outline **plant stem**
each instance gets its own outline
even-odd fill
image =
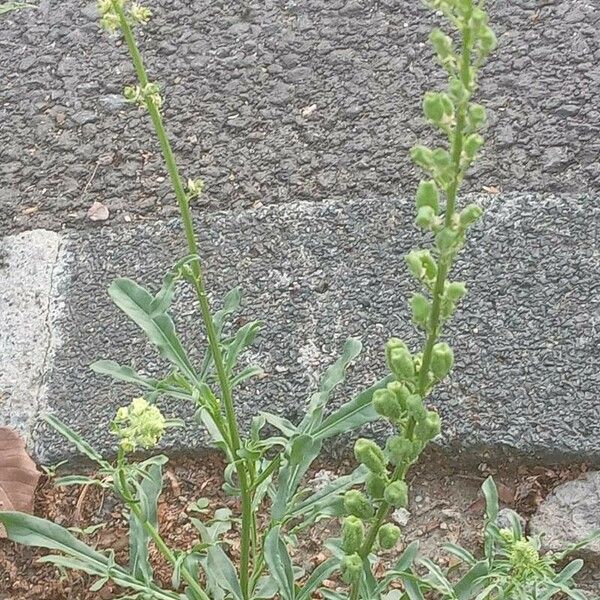
[[[232,455],[239,479],[242,508],[242,523],[240,577],[240,582],[244,598],[249,597],[248,582],[252,525],[254,518],[252,511],[252,493],[245,461],[238,458],[238,452],[242,445],[232,397],[231,382],[225,366],[206,291],[200,257],[192,262],[193,283],[199,303],[211,353],[216,369],[227,422]],[[177,165],[159,109],[151,97],[147,97],[146,103],[162,152],[179,207],[190,254],[198,256],[198,249],[189,202],[179,172]],[[133,62],[137,77],[142,88],[146,87],[149,82],[145,67],[131,28],[124,13],[122,5],[113,1],[113,6],[119,17],[121,28]]]
[[[441,254],[437,267],[437,273],[432,295],[432,306],[428,324],[428,333],[423,350],[423,356],[419,373],[418,392],[421,397],[426,397],[429,373],[434,345],[439,337],[441,326],[440,316],[445,284],[454,256],[451,252]],[[447,227],[451,226],[456,210],[456,199],[462,176],[461,167],[461,159],[463,144],[463,137],[466,121],[468,99],[458,104],[456,112],[456,124],[452,132],[451,145],[451,157],[453,173],[453,179],[447,191],[444,224]],[[384,500],[380,505],[370,526],[359,554],[364,561],[371,552],[379,531],[388,518],[392,507]],[[463,31],[460,68],[460,78],[466,90],[470,90],[471,35],[469,28],[465,27]],[[410,464],[396,468],[392,476],[391,481],[404,480]],[[356,582],[351,585],[350,600],[358,600],[360,595],[360,584]],[[411,416],[406,427],[406,438],[412,441],[415,422]],[[470,19],[470,15],[465,15],[465,23]]]
[[[143,527],[146,532],[153,541],[159,551],[168,562],[175,568],[177,560],[174,554],[151,523],[146,518],[136,501],[132,502],[129,499],[129,487],[126,480],[124,470],[119,467],[119,483],[122,490],[121,497]],[[181,575],[184,580],[201,600],[210,600],[209,596],[206,594],[198,582],[183,564],[180,568]]]

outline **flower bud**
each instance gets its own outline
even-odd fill
[[[384,500],[389,504],[397,508],[402,508],[408,506],[408,485],[403,481],[396,481],[389,484],[386,488],[384,494]]]
[[[468,136],[464,141],[463,150],[466,156],[471,159],[473,158],[484,143],[483,137],[480,135],[475,133]]]
[[[399,403],[395,395],[386,389],[377,389],[373,395],[373,406],[378,414],[390,420],[396,420],[401,417],[402,411]]]
[[[386,474],[386,461],[382,450],[377,444],[370,440],[364,438],[360,438],[355,442],[354,451],[356,459],[362,464],[363,464],[373,473],[380,475]]]
[[[432,151],[428,148],[422,145],[418,145],[411,148],[410,153],[411,158],[415,163],[423,168],[427,169],[431,167],[432,161]]]
[[[459,301],[466,295],[467,291],[466,285],[462,282],[452,282],[447,284],[445,292],[446,296],[450,302],[455,303]]]
[[[451,371],[454,361],[453,352],[449,345],[445,343],[436,343],[433,348],[431,362],[431,370],[437,379],[442,379]]]
[[[473,224],[480,218],[484,211],[477,205],[472,203],[468,205],[463,209],[461,211],[459,215],[459,220],[462,227],[467,227]]]
[[[415,222],[421,228],[425,230],[430,230],[433,226],[435,222],[436,216],[435,212],[430,206],[424,206],[419,208],[417,214]]]
[[[406,404],[407,406],[407,412],[417,423],[426,418],[426,410],[422,398],[418,395],[414,394],[408,397]]]
[[[406,438],[401,436],[392,436],[387,440],[386,447],[387,451],[390,458],[390,462],[395,466],[407,464],[414,458],[414,448],[412,442]]]
[[[439,123],[444,117],[444,106],[440,94],[432,92],[427,92],[424,97],[423,104],[423,111],[427,119],[435,123]]]
[[[340,567],[343,581],[348,584],[358,581],[361,575],[363,569],[362,558],[356,553],[352,554],[352,555],[344,557],[341,563]]]
[[[378,540],[379,544],[383,549],[388,550],[392,549],[397,543],[400,537],[401,532],[399,527],[391,523],[385,523],[380,529],[378,533]]]
[[[373,516],[374,512],[373,508],[366,496],[358,490],[352,489],[354,490],[348,490],[344,496],[344,509],[351,515],[363,519],[369,519]]]
[[[386,387],[389,392],[393,393],[397,400],[403,412],[406,408],[406,400],[410,394],[410,393],[407,387],[399,381],[393,381],[388,383]]]
[[[364,526],[362,520],[355,516],[349,516],[344,519],[342,527],[341,547],[346,554],[352,554],[359,551],[364,539]]]
[[[489,26],[484,26],[479,33],[479,39],[480,47],[481,51],[484,56],[490,54],[497,46],[497,39],[495,34]]]
[[[416,293],[411,297],[410,303],[413,319],[415,323],[424,327],[426,326],[429,317],[430,309],[430,304],[423,294]]]
[[[477,128],[481,127],[485,124],[486,118],[486,110],[482,105],[478,104],[470,104],[468,111],[468,115],[470,123],[472,127]]]
[[[383,478],[375,474],[371,473],[367,477],[365,484],[365,488],[367,492],[371,499],[376,500],[382,499],[387,483]]]
[[[423,207],[430,207],[436,215],[439,210],[439,192],[437,186],[433,180],[425,180],[420,182],[416,195],[416,208],[419,209]]]
[[[412,357],[408,350],[399,348],[391,351],[390,356],[390,363],[389,365],[390,369],[398,379],[404,381],[413,379],[414,375],[414,365]]]
[[[426,436],[429,440],[433,439],[439,435],[441,431],[441,420],[439,414],[435,411],[428,411],[426,421],[425,419],[426,429]]]

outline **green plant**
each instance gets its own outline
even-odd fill
[[[466,572],[459,576],[445,573],[431,561],[424,559],[420,561],[429,573],[424,577],[413,577],[411,581],[419,587],[419,593],[427,592],[429,597],[447,600],[477,599],[486,600],[549,600],[554,597],[571,598],[577,600],[585,600],[585,594],[574,586],[573,577],[583,568],[583,561],[579,559],[573,560],[557,571],[557,566],[564,563],[566,558],[575,551],[600,536],[596,532],[586,539],[558,553],[540,554],[540,538],[525,536],[517,515],[511,512],[507,518],[510,522],[507,527],[499,528],[498,521],[499,508],[497,489],[492,479],[488,478],[482,487],[486,502],[486,521],[484,529],[484,556],[479,559],[462,547],[451,544],[446,546],[447,551],[457,557],[466,568]]]
[[[116,565],[114,554],[96,551],[63,527],[38,518],[17,513],[0,513],[0,520],[12,540],[56,551],[41,560],[97,576],[92,590],[99,590],[109,579],[129,591],[129,598],[243,600],[278,597],[282,600],[308,600],[318,589],[327,599],[393,598],[388,586],[400,578],[404,583],[403,600],[423,599],[421,590],[432,588],[427,579],[420,580],[412,567],[419,545],[413,542],[380,581],[372,572],[378,548],[392,549],[400,539],[401,530],[387,520],[392,508],[406,506],[408,499],[407,472],[429,442],[439,434],[441,425],[438,413],[425,407],[426,398],[453,367],[453,350],[439,340],[444,326],[467,291],[464,283],[448,280],[451,267],[481,209],[473,203],[459,210],[456,199],[462,180],[483,141],[478,132],[485,123],[485,109],[472,102],[479,66],[497,44],[480,0],[431,0],[427,4],[440,11],[458,31],[459,45],[439,29],[432,31],[431,43],[449,78],[447,91],[426,94],[423,105],[426,118],[447,137],[448,147],[431,149],[419,145],[410,152],[414,161],[428,172],[430,178],[420,183],[416,197],[416,224],[433,238],[432,248],[413,250],[406,258],[409,270],[423,288],[410,301],[414,324],[424,332],[423,348],[415,352],[399,339],[389,339],[385,350],[389,374],[333,412],[327,410],[328,399],[361,349],[359,340],[348,339],[339,358],[325,373],[316,392],[310,397],[305,416],[297,425],[277,415],[264,413],[254,416],[247,436],[239,430],[233,398],[238,385],[261,372],[257,366],[240,368],[239,356],[257,335],[259,325],[254,321],[234,330],[230,318],[241,302],[239,289],[230,290],[214,314],[208,301],[204,273],[190,211],[190,200],[202,192],[202,180],[181,178],[161,116],[162,97],[159,85],[149,79],[135,40],[134,28],[152,17],[148,9],[128,0],[99,0],[101,23],[106,30],[123,34],[138,81],[124,90],[126,99],[147,111],[154,127],[181,214],[188,252],[168,273],[156,295],[129,279],[116,279],[108,290],[115,304],[140,327],[172,369],[161,378],[151,378],[107,359],[91,366],[97,372],[140,387],[145,395],[118,411],[110,428],[118,439],[117,459],[109,462],[75,432],[51,416],[46,420],[98,467],[96,477],[66,476],[56,482],[63,485],[97,485],[113,491],[127,508],[130,528],[130,565]],[[192,549],[172,549],[160,536],[156,504],[162,488],[165,455],[136,461],[134,451],[155,447],[168,427],[178,424],[165,418],[153,403],[160,396],[194,404],[197,419],[227,459],[224,491],[241,499],[239,567],[231,561],[222,537],[235,521],[227,509],[219,509],[212,520],[205,519],[206,503],[198,501],[193,520],[200,540]],[[386,419],[396,431],[383,448],[365,438],[354,444],[359,467],[318,490],[305,487],[302,480],[327,439],[380,418]],[[342,518],[342,538],[327,541],[332,556],[306,576],[292,564],[289,549],[306,528],[322,517]],[[207,341],[204,358],[199,365],[192,362],[177,333],[169,311],[179,284],[193,287]],[[156,585],[148,549],[151,542],[173,569],[170,590]],[[337,570],[348,584],[348,594],[329,591],[320,584]],[[260,509],[269,517],[259,526],[257,515]],[[267,424],[278,433],[268,436],[263,433]]]

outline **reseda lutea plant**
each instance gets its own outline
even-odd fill
[[[95,477],[67,476],[56,480],[61,485],[96,485],[112,491],[123,503],[129,520],[129,565],[117,565],[113,551],[99,552],[59,525],[21,513],[0,512],[0,520],[12,540],[54,551],[42,559],[65,569],[77,569],[95,577],[91,590],[100,590],[109,580],[127,591],[127,598],[170,600],[253,600],[257,599],[308,600],[316,594],[337,600],[355,599],[421,600],[425,591],[440,591],[443,598],[513,598],[499,593],[500,583],[487,595],[480,595],[490,577],[509,573],[517,547],[529,570],[536,556],[515,538],[505,542],[499,552],[509,553],[509,570],[495,562],[493,547],[482,565],[461,549],[453,549],[468,565],[467,577],[454,586],[434,564],[425,562],[430,575],[420,579],[412,568],[418,545],[413,543],[379,580],[372,569],[379,549],[391,549],[400,541],[400,529],[388,521],[391,509],[408,505],[407,472],[429,442],[440,433],[440,416],[424,404],[430,392],[453,368],[453,352],[440,338],[442,329],[466,291],[465,284],[449,280],[449,273],[469,228],[482,213],[475,204],[458,209],[457,194],[465,174],[483,141],[478,132],[485,120],[484,108],[472,102],[479,66],[496,45],[481,0],[432,0],[428,4],[443,14],[456,33],[458,44],[442,30],[434,30],[430,39],[449,80],[447,91],[426,94],[423,106],[426,118],[447,137],[447,147],[432,149],[417,145],[410,154],[429,174],[416,191],[417,225],[434,236],[433,248],[413,250],[407,257],[408,268],[423,288],[410,301],[414,323],[425,333],[423,347],[415,352],[399,339],[390,339],[385,348],[390,374],[334,411],[327,410],[328,399],[361,349],[359,340],[348,339],[339,358],[325,373],[316,392],[310,396],[305,417],[297,424],[264,411],[253,418],[247,436],[238,427],[234,399],[237,387],[261,372],[257,366],[239,367],[239,356],[257,335],[258,323],[250,322],[235,331],[230,318],[241,302],[238,289],[231,290],[213,314],[208,298],[189,202],[202,192],[202,180],[180,176],[162,117],[163,96],[157,83],[149,79],[133,30],[151,19],[151,10],[129,0],[99,0],[102,28],[123,37],[138,81],[124,89],[126,99],[149,113],[181,213],[188,250],[167,275],[156,295],[129,279],[116,279],[108,290],[115,304],[141,328],[171,369],[158,379],[105,359],[91,366],[97,372],[140,387],[145,395],[118,410],[110,429],[119,442],[115,460],[107,460],[75,432],[52,416],[46,420],[97,466]],[[135,451],[154,448],[168,427],[179,424],[164,417],[154,402],[161,396],[193,404],[195,416],[227,459],[224,491],[240,499],[241,515],[233,517],[228,509],[216,509],[213,519],[203,518],[203,507],[191,521],[198,532],[198,543],[191,548],[171,548],[161,536],[157,508],[167,457],[160,455],[144,460],[136,459]],[[319,489],[306,488],[302,480],[327,439],[380,418],[387,419],[396,431],[383,448],[368,439],[359,439],[354,447],[359,467]],[[198,365],[191,359],[178,336],[169,309],[180,284],[193,287],[207,341],[203,359]],[[289,550],[317,519],[342,518],[341,537],[324,542],[332,555],[308,575],[293,564]],[[172,569],[171,586],[160,586],[155,580],[149,549],[152,543]],[[236,523],[240,538],[240,565],[232,563],[223,536]],[[346,585],[333,592],[322,583],[339,572]],[[399,579],[405,591],[389,589]],[[493,482],[487,482],[486,495],[493,495]],[[277,434],[266,436],[267,423]],[[489,531],[496,531],[490,518]]]

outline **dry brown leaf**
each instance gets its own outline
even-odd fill
[[[109,217],[109,211],[108,207],[100,202],[96,201],[89,208],[87,213],[87,217],[92,221],[106,221]]]
[[[25,443],[16,431],[5,427],[0,427],[0,510],[9,511],[17,511],[29,513],[33,513],[34,495],[40,475],[33,461],[26,452]],[[3,527],[0,531],[0,538],[7,537]]]

